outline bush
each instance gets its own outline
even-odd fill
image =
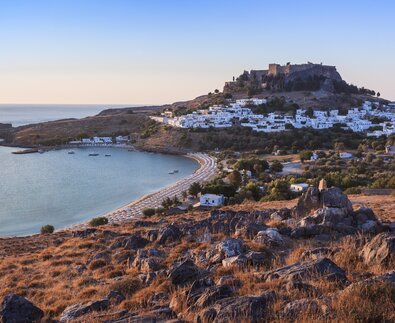
[[[94,227],[108,224],[108,218],[106,217],[97,217],[92,219],[91,220],[89,223],[91,226],[95,226]]]
[[[40,231],[42,235],[43,234],[49,234],[53,233],[55,229],[54,226],[48,224],[43,226],[42,226]]]
[[[348,188],[343,192],[348,195],[349,194],[361,194],[362,192],[360,188],[356,187],[352,187]]]
[[[155,215],[155,209],[153,208],[147,208],[143,210],[143,215],[147,217],[149,217]]]

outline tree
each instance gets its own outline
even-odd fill
[[[97,217],[90,220],[89,224],[94,227],[108,224],[108,218],[106,217]]]
[[[283,170],[283,166],[279,161],[275,160],[271,165],[270,167],[271,171],[276,172],[281,172]]]
[[[300,151],[299,156],[301,160],[302,164],[305,160],[310,160],[310,157],[311,159],[313,153],[311,152],[313,151],[307,150],[302,150],[304,151]]]
[[[238,187],[240,186],[242,181],[242,177],[239,171],[235,170],[227,176],[230,182],[233,186]]]
[[[188,191],[190,195],[195,196],[193,197],[197,197],[197,195],[201,192],[202,188],[200,184],[197,182],[195,182],[191,184]]]
[[[186,200],[188,196],[188,192],[187,191],[183,191],[182,193],[182,197],[185,201]]]
[[[217,94],[219,93],[219,90],[217,89],[216,88],[214,92]]]
[[[42,226],[40,231],[42,235],[43,234],[49,234],[53,233],[55,229],[54,226],[47,224],[49,225],[46,225]]]
[[[380,92],[377,92],[377,97],[380,97],[381,93],[380,95]]]

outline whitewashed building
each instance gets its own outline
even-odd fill
[[[205,194],[200,196],[200,205],[202,206],[206,206],[213,207],[220,206],[224,204],[224,197],[223,195],[209,194]]]

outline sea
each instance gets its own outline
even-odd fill
[[[109,104],[107,105],[91,104],[16,104],[0,104],[0,123],[10,123],[15,127],[24,125],[70,118],[81,118],[95,115],[106,109],[128,107],[135,107],[138,105],[131,105]]]
[[[127,204],[147,194],[155,192],[193,173],[198,167],[197,162],[187,157],[146,152],[130,151],[124,148],[106,147],[73,148],[74,154],[68,154],[69,150],[53,150],[41,154],[37,153],[20,155],[11,153],[20,149],[0,146],[0,236],[20,236],[38,233],[42,225],[51,224],[57,229],[83,222],[97,216],[103,215]],[[48,113],[38,108],[42,116],[31,111],[21,115],[22,110],[17,109],[14,116],[10,111],[5,118],[0,107],[0,122],[6,121],[21,124],[68,117],[81,117],[100,112],[102,108],[88,107],[71,111],[64,107],[58,115],[53,115],[54,108],[49,108]],[[176,168],[180,172],[173,174],[168,173]],[[88,156],[96,152],[99,156]]]

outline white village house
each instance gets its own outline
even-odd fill
[[[306,191],[309,186],[307,183],[298,183],[296,184],[291,184],[290,189],[291,191],[296,192],[302,192]]]
[[[208,206],[212,207],[219,206],[223,205],[225,200],[223,195],[209,194],[204,194],[200,196],[200,205],[203,206]]]
[[[301,128],[310,127],[314,129],[326,129],[331,128],[336,125],[340,125],[344,129],[348,129],[354,132],[366,132],[368,136],[388,136],[395,133],[395,110],[389,106],[384,106],[380,107],[375,103],[366,100],[361,107],[353,107],[348,110],[346,115],[340,115],[339,110],[335,109],[328,111],[314,111],[312,118],[306,115],[307,109],[297,109],[295,116],[272,112],[267,114],[254,114],[251,109],[245,106],[267,104],[267,99],[250,98],[252,99],[241,99],[227,105],[215,105],[210,107],[206,110],[198,110],[188,114],[176,117],[172,117],[172,113],[166,111],[160,116],[151,116],[150,118],[158,122],[175,127],[184,128],[221,128],[232,127],[237,120],[244,127],[250,127],[253,131],[260,132],[274,132],[285,131],[288,127]],[[370,119],[372,117],[376,117],[388,120],[374,125]],[[374,131],[368,131],[373,127]]]

